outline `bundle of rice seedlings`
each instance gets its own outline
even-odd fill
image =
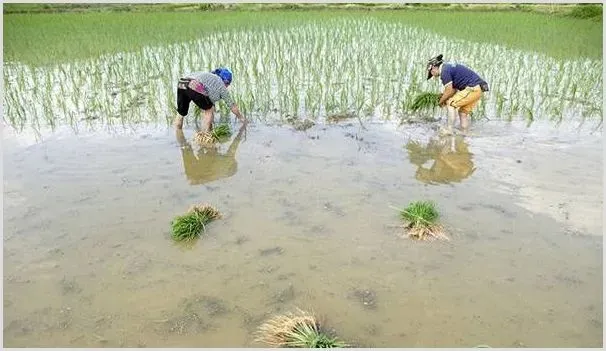
[[[284,315],[279,315],[274,317],[259,327],[255,341],[261,342],[272,346],[294,348],[344,348],[348,346],[347,344],[330,335],[322,329],[320,323],[315,316],[310,313],[298,309],[297,314],[291,313]]]
[[[437,107],[441,94],[437,93],[429,92],[423,92],[416,96],[415,98],[409,106],[409,110],[416,111],[423,109],[429,108],[433,108]]]
[[[212,131],[212,135],[216,141],[221,141],[229,138],[232,134],[229,124],[225,123],[216,126]]]
[[[405,222],[404,227],[409,237],[415,239],[432,241],[436,239],[449,240],[449,238],[445,235],[443,227],[439,224],[437,222],[439,215],[434,203],[429,201],[417,201],[409,204],[407,208],[400,210],[400,217]]]
[[[196,142],[200,145],[211,145],[216,142],[220,142],[224,141],[229,138],[232,134],[231,130],[229,125],[225,123],[217,125],[211,132],[204,132],[200,131],[196,132],[194,138]]]
[[[215,140],[215,139],[212,133],[199,131],[195,133],[194,138],[194,139],[199,145],[204,146],[210,145],[214,144]]]
[[[210,222],[221,217],[220,211],[209,205],[206,204],[202,205],[193,205],[186,214],[177,217],[171,222],[173,239],[180,241],[189,241],[200,236],[206,230],[205,226]]]

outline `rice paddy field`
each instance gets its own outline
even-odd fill
[[[603,103],[602,16],[589,18],[523,11],[449,11],[426,9],[225,10],[91,11],[56,13],[14,13],[4,5],[3,173],[4,347],[263,347],[254,334],[271,317],[300,308],[318,313],[347,345],[374,347],[603,347],[602,254],[602,125]],[[193,104],[182,131],[170,126],[176,114],[176,83],[183,73],[213,69],[225,65],[235,73],[230,91],[251,123],[244,130],[221,102],[215,120],[230,126],[231,135],[213,148],[202,148],[194,141],[200,122]],[[426,80],[425,61],[440,53],[477,71],[491,86],[474,112],[471,136],[440,136],[435,132],[445,121],[445,110],[411,108],[411,101],[422,92],[441,92],[437,80]],[[425,242],[406,237],[398,210],[415,200],[436,203],[440,225],[450,240]],[[222,216],[206,224],[200,238],[180,242],[172,239],[171,222],[195,204],[211,204]]]

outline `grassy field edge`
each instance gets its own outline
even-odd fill
[[[602,11],[602,4],[505,4],[467,4],[457,3],[453,4],[443,3],[406,3],[394,4],[372,3],[345,3],[325,4],[303,3],[255,4],[244,3],[238,4],[205,3],[201,4],[183,3],[148,4],[86,4],[82,3],[72,4],[68,3],[46,4],[29,4],[25,3],[15,4],[4,4],[4,14],[31,13],[91,12],[98,11],[124,12],[141,11],[145,12],[154,11],[227,11],[250,10],[264,11],[279,10],[328,10],[335,9],[364,10],[368,11],[377,10],[405,10],[468,11],[510,11],[533,12],[544,14],[552,14],[597,20],[601,19]]]
[[[319,9],[329,7],[323,4],[305,4],[306,11],[286,10],[287,4],[277,4],[283,7],[262,6],[254,4],[221,5],[220,10],[206,11],[190,10],[202,6],[219,6],[215,4],[148,4],[142,5],[103,4],[5,4],[4,27],[4,61],[16,61],[36,66],[48,65],[95,57],[105,54],[134,51],[149,45],[163,45],[194,40],[210,32],[260,28],[266,26],[273,28],[325,20],[338,17],[367,17],[419,27],[449,38],[502,45],[510,48],[538,52],[558,59],[602,59],[602,24],[591,19],[574,18],[520,10],[486,11],[486,5],[469,6],[474,11],[442,11],[451,7],[440,4],[432,7],[423,6],[401,5],[415,10],[394,11],[385,9],[383,4],[364,5],[373,11],[350,10],[343,8]],[[48,6],[47,12],[35,13],[30,12],[6,14],[7,10],[11,11],[9,5],[21,6],[21,11]],[[494,9],[507,9],[518,4],[499,4]],[[117,8],[130,8],[134,11],[106,11]],[[564,5],[554,5],[554,8],[568,8]],[[72,9],[66,13],[56,9]],[[256,11],[257,7],[270,11]],[[176,11],[166,10],[168,5]]]

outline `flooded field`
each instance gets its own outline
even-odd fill
[[[602,128],[602,61],[592,57],[558,58],[505,46],[447,38],[425,29],[365,15],[316,15],[309,11],[305,18],[274,26],[239,26],[229,30],[206,30],[193,41],[143,45],[128,52],[89,54],[65,49],[80,58],[37,65],[16,60],[4,62],[3,168],[4,172],[4,347],[262,347],[253,334],[268,317],[300,308],[322,315],[342,340],[357,346],[385,347],[602,347],[602,230],[603,193]],[[182,132],[168,126],[175,114],[176,81],[186,72],[212,69],[220,65],[230,67],[235,76],[230,91],[252,124],[245,131],[232,124],[234,136],[215,150],[201,149],[193,143],[195,109],[191,109]],[[408,103],[420,92],[441,90],[437,80],[426,81],[425,60],[442,52],[446,59],[469,65],[491,84],[475,112],[471,137],[438,137],[436,131],[446,115],[438,109],[412,113]],[[417,200],[435,201],[450,241],[426,243],[404,237],[397,209]],[[213,204],[224,216],[210,224],[206,236],[190,244],[178,244],[170,237],[171,220],[199,202]],[[20,28],[57,17],[14,17],[11,28],[16,35]],[[553,35],[567,26],[548,16],[541,19],[554,22],[536,33]],[[216,120],[234,120],[221,103]],[[132,22],[148,24],[143,14],[132,14]],[[518,23],[510,15],[499,30]],[[115,20],[104,35],[121,29]],[[112,14],[92,15],[97,22]],[[159,15],[168,24],[172,14]]]
[[[484,343],[494,347],[600,347],[602,343],[602,167],[601,136],[542,124],[530,128],[502,122],[477,123],[474,137],[429,142],[434,133],[429,126],[413,125],[397,128],[391,123],[358,124],[348,122],[330,126],[317,125],[306,131],[255,124],[227,152],[230,142],[220,147],[219,156],[186,146],[194,132],[187,128],[182,135],[164,127],[150,126],[116,134],[59,132],[37,144],[5,129],[4,183],[4,345],[38,347],[222,347],[263,346],[253,342],[255,329],[270,315],[300,307],[323,314],[344,340],[367,347],[469,347]],[[451,242],[422,243],[401,237],[397,212],[392,209],[419,199],[436,200]],[[190,245],[176,245],[169,236],[171,219],[199,201],[213,203],[225,216],[209,226],[207,236]]]
[[[198,40],[161,46],[150,46],[137,51],[101,56],[97,58],[43,67],[34,67],[16,62],[8,62],[5,66],[5,102],[7,120],[18,129],[69,124],[75,129],[83,129],[89,121],[103,121],[107,126],[134,123],[158,122],[175,113],[176,103],[175,84],[183,74],[194,71],[211,70],[219,63],[228,67],[234,72],[234,81],[230,88],[243,113],[265,123],[274,123],[292,116],[322,121],[335,114],[353,114],[363,119],[398,120],[419,117],[419,113],[412,113],[407,105],[421,91],[439,91],[441,87],[437,80],[426,81],[425,64],[428,58],[444,53],[445,60],[462,63],[474,69],[490,84],[490,90],[480,102],[476,112],[478,116],[508,120],[537,120],[602,119],[602,82],[594,72],[601,72],[602,61],[593,59],[558,60],[542,54],[512,49],[497,45],[476,43],[446,38],[429,31],[400,24],[360,18],[336,18],[323,22],[310,20],[303,24],[286,28],[224,31],[205,34]],[[220,114],[227,117],[228,109],[219,103]],[[422,112],[427,117],[438,117],[438,111]]]

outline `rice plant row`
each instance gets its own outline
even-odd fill
[[[425,81],[425,60],[437,53],[444,53],[446,58],[474,67],[490,84],[491,89],[482,101],[476,114],[487,116],[493,119],[525,119],[602,118],[602,80],[595,77],[595,72],[601,72],[602,62],[593,60],[560,61],[540,54],[509,49],[498,45],[482,44],[444,38],[431,32],[395,23],[350,18],[310,23],[289,28],[234,30],[207,34],[198,40],[159,47],[146,47],[139,51],[102,56],[95,59],[58,65],[48,68],[32,67],[15,62],[5,63],[4,77],[5,89],[5,121],[17,129],[42,125],[48,126],[89,123],[143,123],[169,119],[174,115],[176,81],[184,72],[213,69],[218,66],[229,66],[235,74],[231,89],[243,112],[252,118],[269,123],[277,123],[292,117],[322,121],[333,114],[354,114],[364,119],[397,120],[404,116],[416,113],[410,104],[419,93],[429,91],[439,92],[441,86],[436,80]],[[221,116],[230,114],[225,105],[219,105]],[[431,110],[432,115],[442,113],[438,110]]]

